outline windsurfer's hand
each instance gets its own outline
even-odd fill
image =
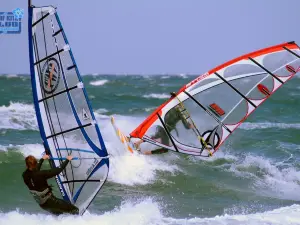
[[[73,156],[69,155],[66,157],[70,162],[73,158]]]
[[[46,160],[50,158],[49,155],[45,154],[44,154],[42,158],[45,160]]]

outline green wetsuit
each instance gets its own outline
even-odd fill
[[[68,202],[64,200],[56,198],[52,193],[51,188],[48,184],[47,180],[54,177],[63,171],[69,162],[69,160],[66,160],[62,163],[60,168],[54,168],[47,170],[40,170],[41,167],[44,160],[41,158],[37,166],[34,170],[27,170],[23,172],[23,178],[25,183],[41,208],[53,214],[58,215],[65,213],[74,214],[79,214],[79,209],[75,206]]]
[[[165,117],[165,123],[168,130],[170,132],[175,129],[177,133],[176,126],[176,124],[180,121],[182,121],[183,124],[186,129],[190,129],[190,125],[184,117],[184,115],[180,112],[178,108],[175,107],[168,112]],[[165,145],[169,145],[169,137],[164,128],[160,126],[159,125],[156,129],[156,133],[151,137],[155,139],[161,138],[161,143]],[[152,154],[160,154],[168,152],[168,150],[164,148],[161,148],[151,151]]]

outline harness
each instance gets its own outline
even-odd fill
[[[51,196],[52,194],[50,188],[45,189],[44,191],[40,192],[33,190],[29,190],[30,192],[33,196],[36,202],[40,205],[44,204]]]

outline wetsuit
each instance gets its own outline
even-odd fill
[[[41,208],[53,214],[58,215],[65,213],[74,214],[79,214],[79,209],[75,206],[68,202],[64,200],[56,198],[53,194],[51,187],[47,184],[47,179],[54,177],[63,171],[70,160],[66,160],[62,163],[60,168],[54,168],[47,170],[40,170],[42,164],[44,160],[40,158],[39,164],[38,162],[36,169],[32,170],[27,169],[27,170],[23,172],[23,178],[25,183]]]
[[[170,132],[175,129],[176,131],[177,134],[176,125],[179,121],[182,121],[184,126],[186,129],[190,129],[190,125],[184,117],[178,108],[173,108],[166,114],[165,119],[165,123],[168,130]],[[169,145],[169,137],[164,128],[160,126],[159,125],[156,129],[156,133],[151,137],[155,139],[161,138],[161,143],[165,145]],[[161,148],[151,151],[152,154],[160,154],[168,152],[168,150],[164,148]]]

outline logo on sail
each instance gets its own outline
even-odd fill
[[[220,138],[217,132],[217,130],[219,126],[216,127],[212,130],[205,131],[202,135],[203,138],[208,146],[214,148],[219,145],[220,141]],[[205,142],[204,144],[202,140],[201,142],[202,144],[205,148]]]
[[[98,163],[99,161],[99,160],[95,158],[93,163],[90,167],[86,172],[86,175],[89,176]]]
[[[57,88],[59,84],[61,73],[58,61],[54,58],[49,58],[51,59],[47,60],[42,69],[42,86],[44,90],[47,94],[50,94],[54,92]]]
[[[82,116],[84,120],[86,120],[90,119],[90,118],[88,114],[84,108],[82,110]]]

